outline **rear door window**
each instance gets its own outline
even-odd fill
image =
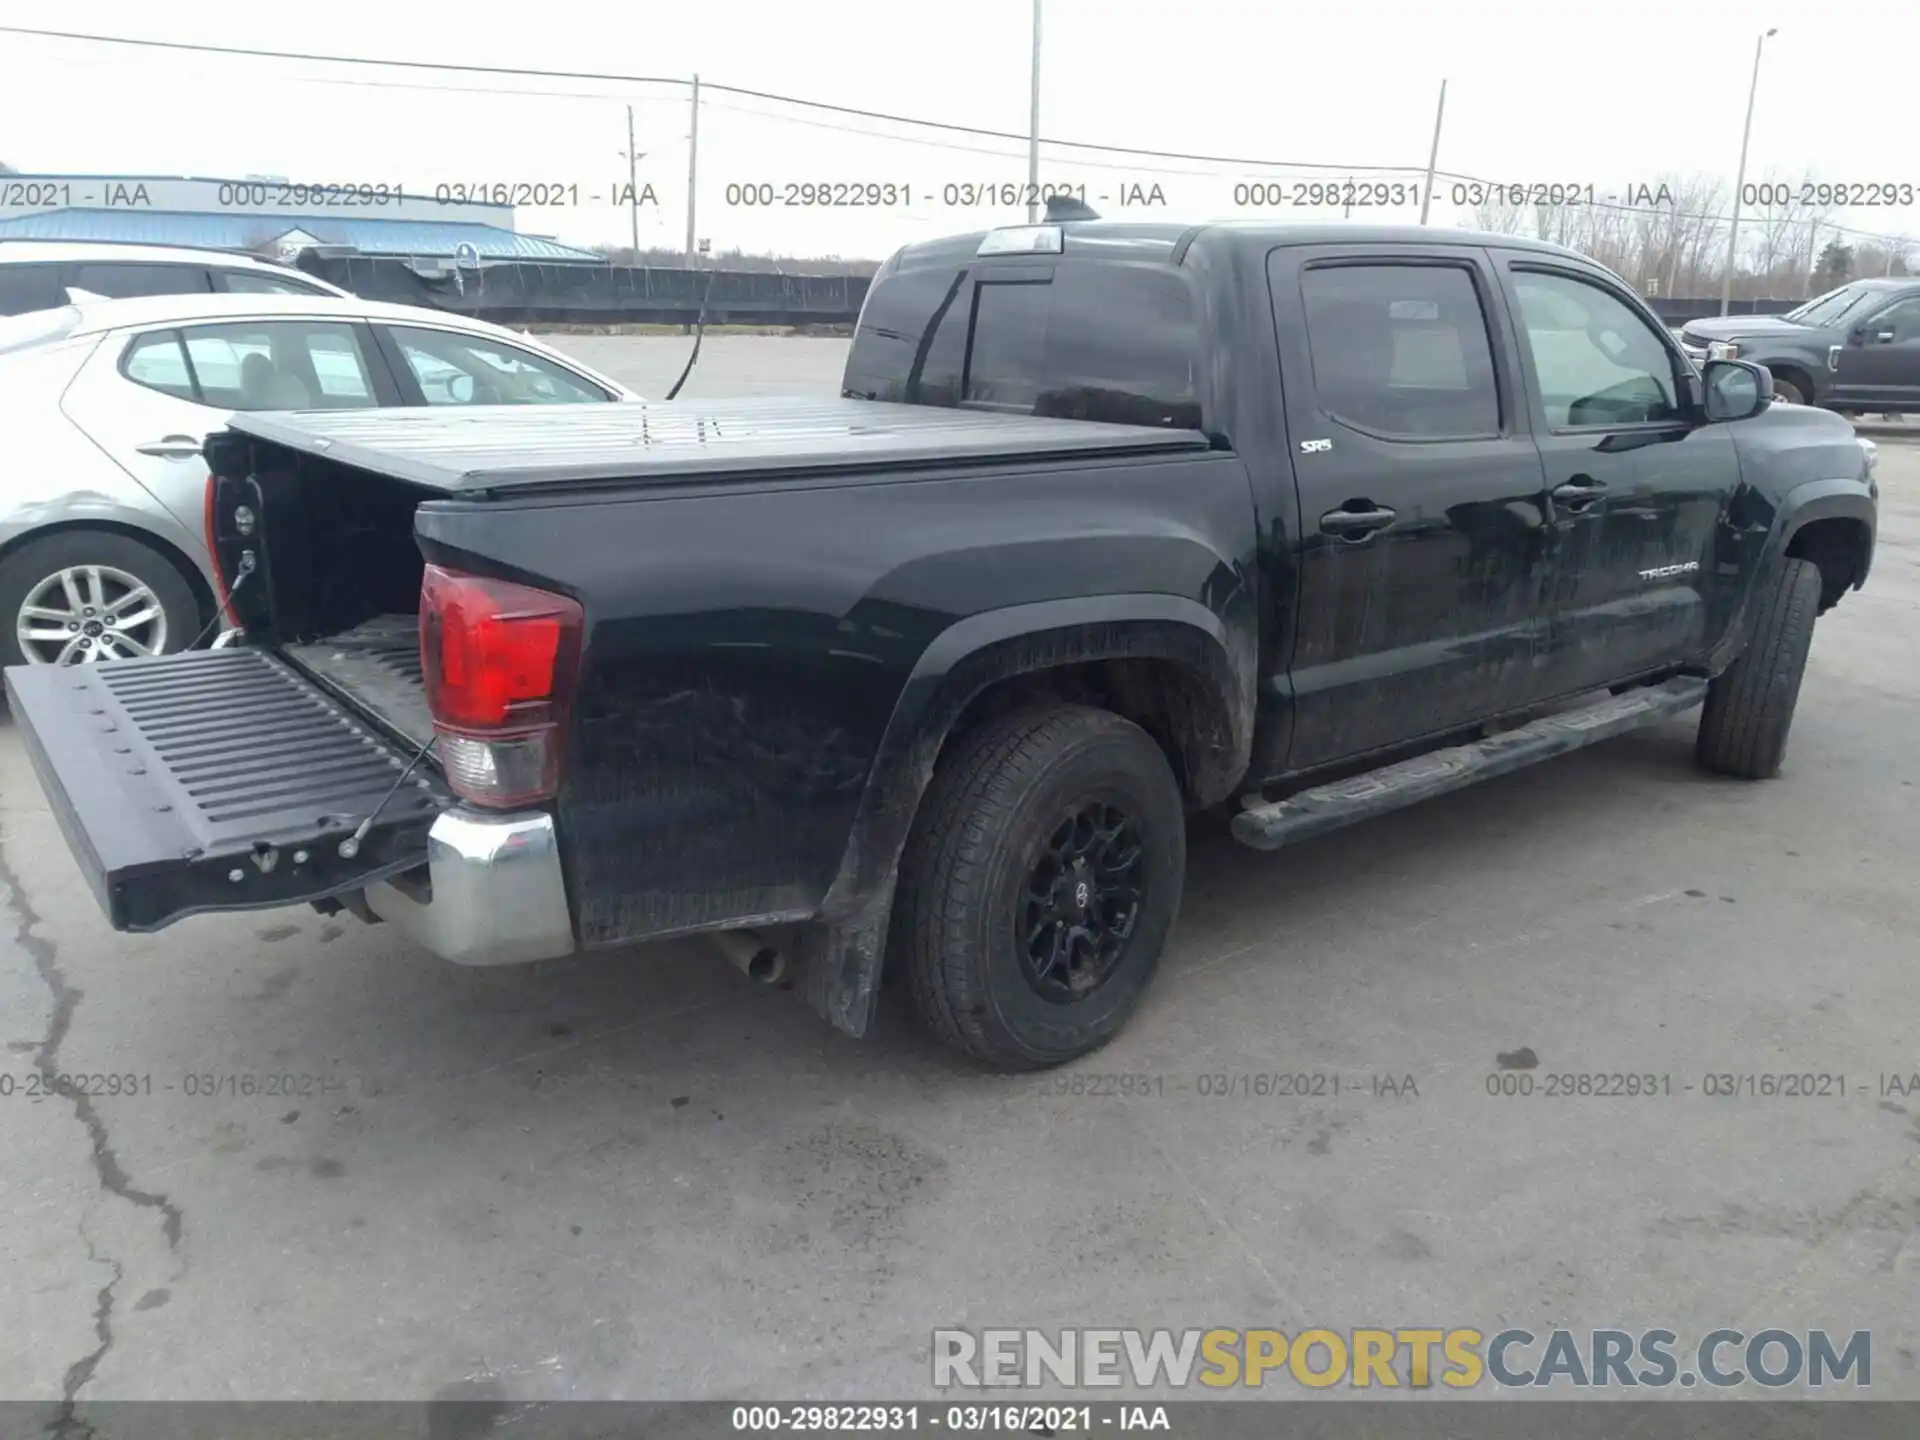
[[[1472,274],[1460,265],[1368,263],[1319,266],[1303,272],[1301,283],[1315,391],[1322,412],[1336,421],[1379,436],[1420,440],[1482,438],[1500,433],[1499,396],[1486,317]]]
[[[245,322],[189,327],[183,333],[191,374],[201,403],[234,411],[366,408],[378,404],[368,362],[354,325],[311,320]]]

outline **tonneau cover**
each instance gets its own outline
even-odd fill
[[[1140,452],[1205,450],[1209,442],[1200,432],[841,398],[758,397],[748,399],[560,405],[518,405],[241,413],[230,420],[232,429],[376,473],[449,492],[474,492],[537,484],[605,480],[663,481],[726,472],[862,469],[903,464]]]

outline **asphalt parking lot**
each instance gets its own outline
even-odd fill
[[[936,1326],[1529,1326],[1872,1330],[1874,1395],[1920,1398],[1920,1096],[1902,1088],[1919,1069],[1915,856],[1920,850],[1920,447],[1883,428],[1879,554],[1869,586],[1820,622],[1784,775],[1760,785],[1708,778],[1692,766],[1690,717],[1268,857],[1204,831],[1194,840],[1186,905],[1159,981],[1129,1030],[1105,1052],[1044,1078],[985,1076],[948,1057],[892,1008],[865,1044],[833,1034],[790,993],[759,991],[696,945],[499,972],[460,971],[356,921],[298,910],[190,920],[153,937],[115,935],[83,886],[12,730],[0,723],[0,1084],[7,1162],[0,1172],[0,1396],[17,1398],[906,1397],[930,1393],[929,1334]],[[834,389],[843,342],[714,337],[687,392]],[[1658,1074],[1672,1091],[1634,1099],[1490,1095],[1528,1049],[1543,1074]],[[653,395],[672,383],[687,342],[567,337],[557,342]],[[1707,1076],[1840,1076],[1845,1094],[1709,1097]],[[139,1093],[86,1099],[29,1097],[35,1071],[135,1076]],[[1290,1099],[1252,1093],[1269,1074],[1340,1076],[1341,1093]],[[1090,1092],[1106,1074],[1155,1078],[1132,1097]]]

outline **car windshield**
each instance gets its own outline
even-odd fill
[[[1837,324],[1846,315],[1857,308],[1872,292],[1864,287],[1850,286],[1827,293],[1784,315],[1785,320],[1805,325],[1821,327]]]

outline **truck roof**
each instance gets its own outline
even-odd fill
[[[756,397],[741,399],[586,405],[515,405],[238,413],[227,422],[237,431],[371,472],[452,493],[469,493],[539,484],[620,480],[659,483],[720,473],[868,470],[898,465],[1208,449],[1208,439],[1194,431],[840,398]]]
[[[1400,224],[1388,225],[1325,220],[1288,223],[1264,220],[1232,220],[1198,223],[1105,220],[1041,222],[1062,230],[1062,257],[1175,262],[1189,246],[1204,241],[1265,248],[1288,245],[1349,244],[1402,244],[1487,246],[1528,250],[1570,258],[1586,258],[1565,247],[1532,238],[1463,229]],[[895,261],[900,268],[947,263],[975,255],[990,229],[909,244],[896,253]],[[1011,260],[1033,259],[1016,252],[1005,257]]]

